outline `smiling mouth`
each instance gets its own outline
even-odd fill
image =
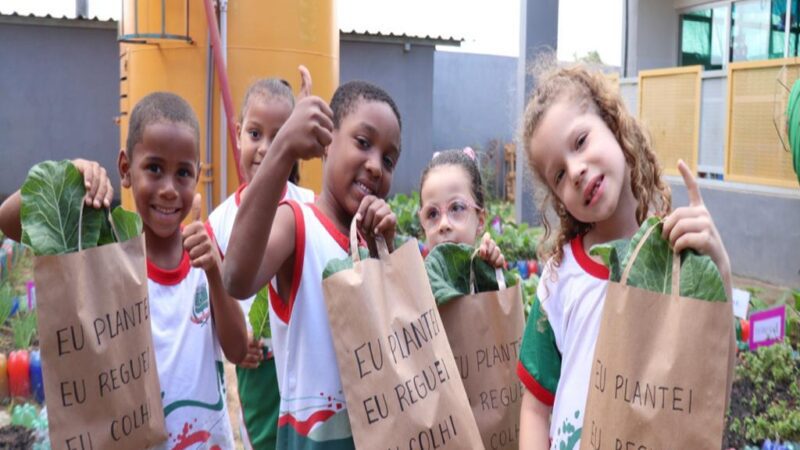
[[[150,207],[157,212],[165,215],[169,215],[178,213],[180,210],[180,208],[168,208],[154,205]]]
[[[374,190],[363,183],[362,183],[358,181],[354,182],[354,184],[365,196],[368,195],[374,195]]]
[[[586,189],[584,193],[584,202],[585,206],[589,206],[589,205],[594,199],[605,177],[601,175],[596,177],[593,181]]]

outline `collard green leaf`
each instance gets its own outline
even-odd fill
[[[83,209],[82,225],[80,229],[82,238],[82,249],[97,246],[103,215],[101,211],[90,208],[84,208],[85,189],[82,174],[67,160],[58,162],[46,161],[35,165],[29,172],[28,176],[21,189],[22,205],[20,214],[23,231],[23,243],[31,247],[35,255],[46,255],[73,252],[78,250],[79,216]]]
[[[123,242],[140,235],[143,227],[141,218],[137,213],[128,211],[119,206],[112,211],[111,217],[118,235],[119,241]]]
[[[470,294],[470,261],[472,261],[476,279],[476,292],[495,291],[498,287],[494,268],[480,258],[471,259],[474,248],[465,244],[446,243],[435,246],[426,258],[425,264],[432,291],[437,303],[441,305],[454,298]],[[517,277],[508,271],[504,271],[507,286],[514,286],[518,281]]]
[[[271,331],[269,319],[269,301],[268,286],[264,286],[257,294],[248,314],[248,318],[252,328],[254,337],[259,338],[271,338]]]
[[[616,282],[621,280],[623,271],[636,247],[642,239],[649,228],[655,227],[640,250],[630,270],[627,285],[665,294],[671,293],[672,273],[672,251],[667,240],[661,236],[662,226],[658,218],[652,217],[645,221],[630,240],[620,240],[595,246],[589,252],[601,257],[610,270],[610,280]],[[718,269],[710,257],[698,254],[691,250],[684,250],[681,255],[680,284],[680,296],[711,301],[726,301],[724,285]]]
[[[354,268],[352,258],[348,256],[348,257],[341,259],[331,259],[326,266],[323,272],[323,280],[341,271]],[[359,255],[362,260],[366,259],[370,257],[368,249],[361,247],[359,249]]]

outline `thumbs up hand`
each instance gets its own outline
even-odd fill
[[[207,272],[221,267],[221,262],[219,254],[215,244],[209,235],[204,225],[201,221],[201,196],[198,192],[194,198],[190,215],[192,222],[187,225],[182,231],[183,245],[184,249],[189,253],[190,262],[193,267],[201,268]]]

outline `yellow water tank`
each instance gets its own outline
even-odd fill
[[[171,91],[185,98],[194,109],[200,123],[200,151],[203,168],[198,189],[207,201],[209,193],[213,204],[217,205],[239,185],[232,150],[232,143],[226,139],[227,148],[221,151],[221,135],[220,116],[222,106],[219,81],[211,69],[208,31],[203,2],[198,0],[124,0],[120,27],[120,146],[124,147],[127,136],[129,113],[138,100],[155,91]],[[265,77],[279,77],[288,80],[297,93],[300,83],[298,65],[303,64],[310,69],[313,80],[313,93],[329,101],[338,83],[339,38],[335,19],[334,0],[279,0],[267,2],[259,0],[216,1],[219,17],[225,18],[225,31],[227,70],[235,113],[237,120],[246,88],[255,80]],[[301,163],[301,184],[320,193],[322,178],[321,160]],[[122,201],[125,208],[135,208],[130,192],[122,191]],[[211,159],[206,158],[210,144]],[[220,173],[223,166],[227,167],[226,173]],[[207,213],[205,200],[203,214]]]

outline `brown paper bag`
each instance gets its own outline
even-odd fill
[[[516,373],[520,345],[524,330],[524,316],[521,285],[506,288],[502,271],[498,269],[496,274],[500,290],[468,295],[454,299],[440,307],[440,312],[463,383],[485,447],[489,449],[519,449],[519,420],[523,387]],[[471,286],[474,291],[474,273],[471,273]]]
[[[413,238],[390,255],[382,239],[377,242],[379,258],[359,261],[354,223],[351,229],[351,246],[354,268],[337,273],[322,281],[335,349],[355,444],[358,449],[402,449],[415,448],[462,449],[482,449],[481,439],[465,393],[429,283],[417,242]]]
[[[581,449],[720,449],[723,432],[723,425],[730,380],[729,366],[734,354],[730,341],[732,333],[732,310],[730,302],[711,302],[679,296],[680,255],[674,254],[672,268],[672,294],[662,294],[625,285],[631,265],[626,267],[620,283],[609,283],[594,357],[581,441]],[[647,238],[646,234],[631,256],[631,264]]]
[[[143,235],[121,243],[110,244],[68,254],[35,257],[34,276],[37,289],[37,308],[44,382],[52,449],[135,449],[140,450],[164,441],[166,437],[163,412],[150,323],[147,281]]]

